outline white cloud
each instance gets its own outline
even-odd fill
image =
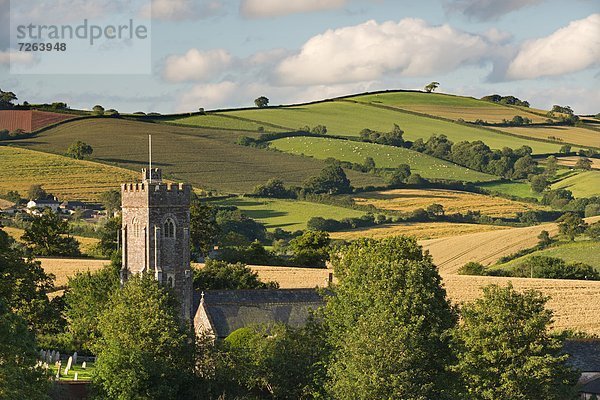
[[[550,76],[561,75],[582,70],[600,65],[600,14],[593,14],[586,18],[572,22],[567,26],[556,31],[549,36],[525,42],[516,56],[508,66],[506,77],[510,79],[532,79],[544,76]]]
[[[444,4],[445,10],[450,13],[456,12],[477,20],[484,21],[497,19],[502,16],[525,7],[541,3],[544,0],[446,0]]]
[[[153,0],[150,4],[143,7],[140,11],[140,15],[145,18],[151,18],[159,20],[174,21],[199,19],[218,14],[223,9],[223,4],[219,1],[205,1],[183,0]]]
[[[35,60],[31,52],[24,52],[18,51],[11,49],[3,51],[0,51],[0,65],[8,65],[12,62],[14,64],[18,63],[19,64],[34,64]]]
[[[216,108],[230,105],[230,99],[235,95],[238,90],[238,84],[230,81],[223,81],[225,82],[206,84],[200,84],[193,86],[191,90],[183,94],[180,99],[177,109],[182,112],[186,111],[195,110],[201,107],[206,108]]]
[[[12,21],[21,23],[65,23],[77,21],[83,21],[83,19],[92,20],[128,10],[129,2],[120,2],[112,0],[97,0],[93,1],[85,0],[20,0],[17,2],[12,0],[10,12]]]
[[[281,16],[298,13],[304,13],[336,9],[343,7],[347,2],[347,0],[242,0],[240,4],[240,11],[243,16],[249,18],[265,18]]]
[[[372,20],[359,25],[327,31],[308,40],[303,46],[299,54],[289,57],[282,61],[277,68],[276,73],[279,83],[285,85],[325,84],[376,80],[385,74],[396,73],[406,76],[430,76],[454,70],[462,64],[477,63],[485,60],[493,45],[484,37],[460,31],[447,25],[432,26],[419,19],[406,18],[398,22],[389,21],[380,24]]]
[[[183,55],[172,55],[167,57],[162,74],[164,79],[170,82],[197,81],[205,81],[213,78],[232,64],[233,58],[230,53],[222,49],[217,49],[205,51],[199,51],[198,49],[192,48]]]

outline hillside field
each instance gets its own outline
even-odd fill
[[[330,234],[332,238],[344,240],[354,240],[364,237],[378,239],[392,236],[403,235],[412,236],[420,240],[424,240],[451,237],[479,232],[485,232],[506,229],[505,227],[491,225],[443,222],[406,222],[402,223],[388,224],[336,232]]]
[[[494,269],[509,269],[519,264],[528,258],[534,256],[544,256],[560,258],[568,262],[581,262],[592,266],[600,272],[600,242],[585,240],[584,241],[570,242],[572,243],[565,242],[553,247],[537,251],[528,255],[515,259],[503,264],[494,265]]]
[[[286,131],[286,129],[276,127],[229,116],[222,114],[207,114],[205,115],[195,115],[187,117],[177,118],[166,120],[164,121],[168,123],[174,123],[193,126],[209,128],[219,128],[257,132],[262,127],[265,132],[277,132]]]
[[[320,124],[326,126],[330,134],[345,136],[359,136],[360,131],[365,128],[383,132],[392,131],[393,124],[397,124],[405,131],[404,135],[405,139],[412,140],[420,138],[427,139],[434,134],[445,134],[453,142],[481,140],[492,148],[500,149],[507,146],[517,148],[526,145],[531,147],[535,153],[553,153],[558,152],[560,145],[511,136],[484,129],[417,115],[396,110],[386,109],[362,103],[345,100],[336,100],[306,105],[272,108],[252,109],[224,112],[223,115],[231,115],[263,123],[267,122],[294,130],[307,125],[312,127]]]
[[[121,183],[138,179],[138,174],[130,170],[82,160],[77,160],[59,155],[51,154],[14,147],[0,146],[0,192],[5,193],[11,190],[16,190],[25,198],[30,186],[34,184],[42,184],[43,188],[56,196],[61,200],[72,200],[97,201],[101,193],[113,189],[119,189]]]
[[[593,130],[580,127],[566,126],[549,126],[543,125],[541,126],[530,125],[519,127],[499,127],[500,130],[521,136],[527,136],[540,139],[556,141],[556,138],[561,139],[559,144],[568,143],[583,147],[591,147],[600,148],[600,132]]]
[[[439,93],[411,92],[388,92],[363,95],[349,98],[364,103],[378,104],[455,120],[462,119],[466,121],[473,121],[480,119],[492,123],[498,123],[505,119],[509,120],[518,115],[529,118],[535,123],[545,122],[547,118],[531,112],[526,107],[508,106],[481,100],[473,98]]]
[[[79,243],[80,247],[80,251],[85,254],[88,254],[93,251],[94,247],[99,243],[99,239],[80,236],[73,236]],[[2,230],[6,232],[10,236],[17,241],[21,241],[21,238],[25,231],[22,229],[11,227],[3,227]]]
[[[600,171],[586,171],[566,178],[556,183],[551,186],[552,189],[567,189],[571,191],[575,197],[587,197],[600,195]]]
[[[329,218],[340,220],[344,218],[359,217],[366,214],[364,212],[346,208],[323,204],[301,201],[279,199],[247,198],[238,197],[229,199],[213,202],[220,205],[225,205],[236,206],[248,216],[266,225],[269,230],[280,228],[289,231],[302,230],[306,229],[306,224],[310,218],[320,216],[318,217]]]
[[[446,213],[464,213],[475,210],[493,217],[505,217],[510,218],[515,217],[517,212],[523,212],[529,210],[543,208],[531,203],[518,202],[502,198],[461,191],[436,189],[396,189],[392,190],[358,194],[354,199],[359,204],[372,205],[380,209],[407,212],[420,208],[425,209],[430,205],[434,203],[443,205]]]
[[[403,148],[370,143],[342,140],[329,138],[307,137],[288,137],[270,142],[272,147],[282,151],[300,155],[301,154],[319,159],[324,159],[332,157],[342,161],[348,161],[362,164],[366,157],[372,157],[377,168],[395,168],[401,164],[409,164],[412,172],[417,173],[426,178],[433,178],[472,182],[481,182],[499,179],[494,176],[462,167],[447,161],[435,158],[418,152]]]
[[[61,154],[65,152],[69,145],[80,139],[94,148],[93,158],[97,161],[136,171],[146,166],[148,162],[148,135],[152,134],[153,144],[153,165],[162,168],[165,178],[187,182],[201,189],[235,193],[251,192],[256,185],[261,184],[274,177],[282,179],[287,185],[300,185],[305,179],[318,174],[325,164],[320,161],[234,144],[239,135],[247,132],[226,131],[176,126],[160,123],[148,123],[110,118],[98,118],[69,122],[50,129],[34,137],[12,141],[15,145],[30,149]],[[346,171],[354,186],[358,187],[383,184],[383,180],[375,176],[352,171]]]
[[[506,182],[486,182],[477,184],[478,187],[489,191],[522,198],[531,198],[540,199],[544,196],[539,193],[533,192],[529,183],[520,181],[508,181]]]

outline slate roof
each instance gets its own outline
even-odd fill
[[[591,394],[600,394],[600,378],[597,378],[583,385],[579,390],[580,393]]]
[[[582,372],[600,372],[600,340],[594,339],[576,339],[565,341],[563,348],[564,352],[570,355],[569,362],[572,365]]]
[[[217,338],[224,338],[237,329],[256,324],[283,323],[293,327],[301,327],[305,325],[311,311],[325,304],[323,299],[317,290],[313,289],[258,289],[254,290],[210,290],[204,292],[204,305],[214,333]],[[200,305],[200,293],[195,294],[195,304]]]

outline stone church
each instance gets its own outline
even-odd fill
[[[323,304],[323,299],[314,289],[260,290],[216,290],[203,293],[193,292],[193,275],[190,262],[190,205],[192,188],[189,184],[163,183],[161,170],[157,168],[142,169],[142,182],[122,184],[122,228],[121,232],[122,254],[121,282],[125,282],[132,274],[148,273],[153,275],[157,281],[173,290],[180,303],[182,318],[194,324],[195,330],[222,339],[236,329],[253,324],[280,322],[296,327],[303,326],[311,311]]]

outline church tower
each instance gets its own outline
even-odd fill
[[[192,273],[190,266],[190,208],[191,186],[187,184],[168,184],[162,181],[161,169],[156,168],[142,169],[142,183],[124,183],[121,188],[122,200],[122,262],[121,281],[125,281],[133,274],[150,273],[163,285],[173,289],[181,305],[181,314],[184,320],[191,321],[193,292]]]

